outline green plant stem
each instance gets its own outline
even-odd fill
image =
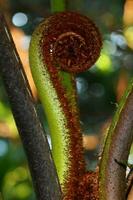
[[[16,123],[23,145],[29,164],[31,174],[36,194],[38,200],[61,200],[61,192],[54,164],[52,159],[51,154],[47,140],[45,136],[36,111],[33,98],[31,94],[27,80],[23,70],[22,64],[19,57],[14,44],[10,33],[4,18],[0,12],[0,72],[2,76],[6,91],[8,95],[12,110]]]
[[[60,12],[65,10],[66,6],[65,4],[65,0],[51,0],[51,11],[52,13],[56,12]]]
[[[99,187],[100,191],[100,200],[113,200],[111,199],[120,200],[125,200],[126,198],[126,169],[128,157],[132,143],[133,139],[133,81],[132,79],[123,97],[122,98],[115,115],[112,122],[111,126],[109,130],[107,138],[103,152],[100,167]]]

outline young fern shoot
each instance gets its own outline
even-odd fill
[[[81,188],[83,180],[85,182],[84,177],[89,177],[85,171],[85,164],[83,154],[82,137],[77,106],[75,83],[75,74],[86,70],[91,67],[99,56],[101,48],[101,38],[98,29],[92,21],[86,17],[74,12],[62,12],[51,16],[46,20],[41,22],[34,32],[31,40],[30,49],[30,63],[33,76],[39,95],[41,101],[46,114],[50,130],[52,145],[52,153],[63,192],[63,199],[67,200],[90,199],[89,197],[82,198],[79,193],[84,193],[84,190],[78,192],[77,188]],[[95,199],[97,198],[90,198]]]

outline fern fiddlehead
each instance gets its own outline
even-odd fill
[[[33,76],[39,95],[47,117],[51,134],[52,148],[52,152],[65,200],[72,200],[81,198],[77,196],[77,187],[82,188],[82,180],[79,185],[80,180],[84,179],[85,175],[85,165],[83,155],[82,139],[76,100],[75,83],[74,74],[84,71],[91,67],[99,56],[101,47],[101,38],[98,29],[90,19],[77,13],[71,12],[61,12],[63,13],[58,13],[48,18],[39,25],[33,34],[30,46],[30,63]]]

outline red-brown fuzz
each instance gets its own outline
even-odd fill
[[[59,13],[50,17],[48,20],[48,25],[47,30],[44,34],[44,37],[46,34],[47,38],[47,42],[51,45],[49,45],[49,50],[52,55],[51,60],[55,65],[60,67],[60,69],[64,70],[64,71],[77,73],[82,72],[86,70],[92,66],[96,61],[99,56],[102,42],[101,41],[101,37],[99,31],[93,22],[89,19],[88,18],[77,13],[69,12],[62,12],[64,13]]]
[[[64,195],[63,200],[78,200],[81,196],[80,200],[97,200],[94,194],[94,198],[92,198],[91,191],[95,190],[95,183],[97,184],[96,178],[94,174],[90,173],[85,174],[85,165],[83,153],[82,138],[79,121],[79,117],[76,105],[72,105],[67,98],[65,89],[62,85],[59,76],[59,70],[64,70],[73,73],[77,73],[83,71],[87,69],[92,66],[100,54],[101,44],[101,40],[100,35],[98,30],[90,19],[79,14],[71,12],[65,12],[63,13],[59,13],[50,17],[47,21],[40,43],[40,47],[44,56],[44,61],[47,66],[49,73],[55,89],[57,92],[62,107],[67,120],[67,127],[69,131],[68,137],[70,142],[69,147],[69,152],[67,152],[71,164],[69,169],[68,178],[63,186],[63,191]],[[74,79],[72,81],[75,86]],[[76,94],[72,98],[76,98]]]
[[[99,196],[98,181],[98,173],[96,172],[87,172],[82,178],[82,179],[79,184],[78,192],[78,196],[77,200],[99,200]]]

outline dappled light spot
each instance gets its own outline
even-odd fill
[[[5,155],[8,151],[8,145],[6,141],[2,140],[0,140],[0,157],[5,156]]]
[[[106,54],[102,53],[97,62],[96,63],[97,68],[101,71],[103,72],[107,72],[107,73],[111,71],[113,71],[111,60],[111,58]]]
[[[133,48],[133,26],[130,26],[124,30],[124,34],[128,45],[132,50]]]
[[[26,180],[29,179],[29,175],[27,170],[25,169],[27,168],[22,167],[18,167],[12,171],[9,171],[6,175],[4,179],[3,190],[5,199],[7,199],[7,198],[9,195],[11,199],[28,199],[32,192],[32,188],[28,181]]]
[[[15,13],[12,18],[12,22],[15,26],[20,27],[26,25],[28,21],[28,18],[26,14],[21,12],[17,12],[19,13]]]

